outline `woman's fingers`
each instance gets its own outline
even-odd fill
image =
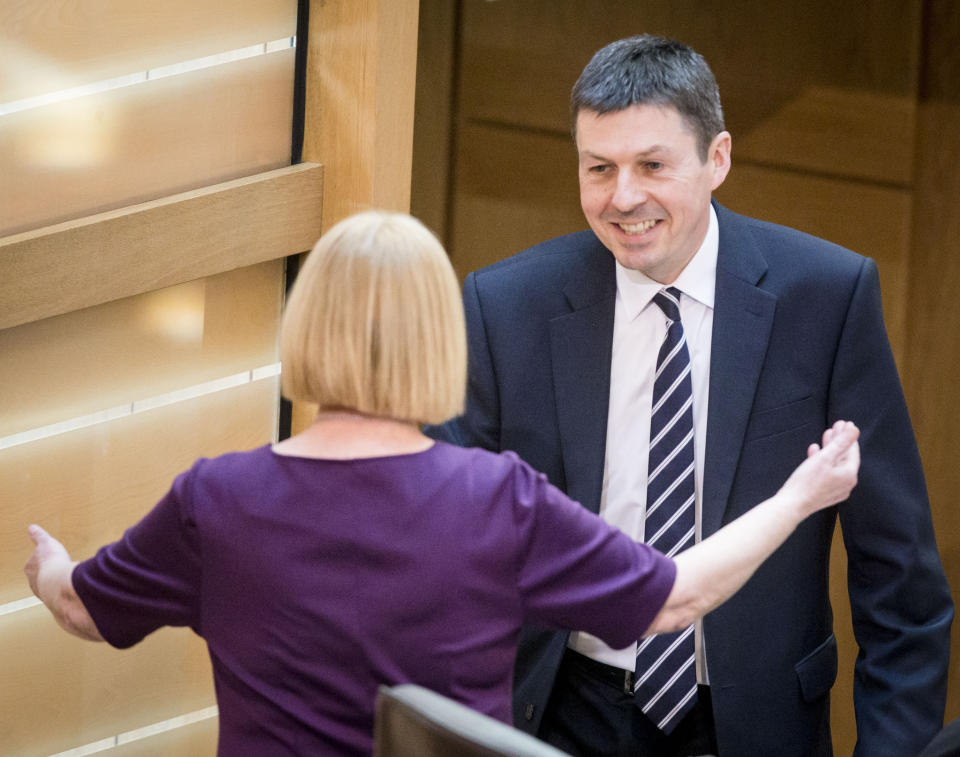
[[[838,421],[834,426],[824,432],[824,440],[822,451],[825,459],[836,465],[844,455],[851,451],[859,436],[859,429],[850,421]],[[855,456],[859,461],[859,454]]]

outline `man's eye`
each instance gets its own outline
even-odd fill
[[[647,168],[654,171],[660,170],[663,166],[662,162],[656,161],[648,161],[646,164]]]
[[[602,174],[608,171],[609,166],[605,165],[594,165],[589,168],[590,173],[598,174]]]

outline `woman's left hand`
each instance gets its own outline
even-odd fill
[[[72,565],[69,554],[63,545],[39,526],[34,524],[28,527],[28,532],[35,545],[35,549],[25,565],[24,570],[31,589],[35,595],[47,604],[52,597],[44,597],[50,587],[41,579],[48,568],[54,567],[61,562],[67,565]]]

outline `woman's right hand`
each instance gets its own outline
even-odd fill
[[[801,517],[805,517],[817,511],[847,499],[857,482],[857,476],[860,464],[859,430],[855,424],[849,421],[838,421],[824,432],[821,445],[811,444],[807,452],[808,457],[791,475],[780,490],[784,494],[796,500],[801,508]]]

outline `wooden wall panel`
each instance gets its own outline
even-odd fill
[[[859,181],[851,181],[734,161],[728,178],[715,194],[719,201],[738,212],[796,228],[829,240],[875,259],[880,271],[887,329],[897,358],[902,357],[907,298],[908,263],[912,206],[912,197],[909,190]]]
[[[107,757],[169,757],[173,756],[194,757],[215,757],[217,750],[219,720],[216,716],[139,740],[123,744],[112,749]]]
[[[460,276],[550,237],[588,227],[580,209],[575,149],[569,137],[477,124],[467,124],[460,129],[450,251],[452,261]]]
[[[960,5],[944,0],[926,2],[927,49],[919,106],[914,220],[912,232],[907,349],[904,380],[927,477],[938,543],[956,606],[960,607],[960,509],[957,505],[957,493],[960,489],[960,435],[956,432],[960,392],[960,299],[957,295],[960,279],[960,172],[960,57],[956,42],[960,35]],[[960,622],[953,620],[952,647],[947,722],[960,716]]]
[[[277,362],[276,340],[284,281],[283,262],[277,260],[55,317],[0,331],[0,430],[0,437],[74,418]]]
[[[215,3],[199,3],[192,0],[173,0],[160,4],[146,0],[6,0],[0,7],[0,103],[33,96],[296,35],[297,0],[225,0]]]
[[[881,184],[908,187],[913,178],[914,142],[909,138],[915,131],[916,100],[912,97],[822,85],[812,85],[797,92],[796,96],[762,119],[757,120],[734,140],[736,159],[782,166],[809,172],[867,180]]]
[[[169,488],[175,476],[199,458],[270,443],[275,437],[279,379],[274,377],[0,451],[0,593],[0,604],[26,598],[31,593],[21,570],[32,549],[25,527],[35,521],[63,542],[76,560],[91,556],[97,547],[120,537],[124,529],[140,519]],[[9,616],[0,615],[0,628]]]
[[[64,634],[44,607],[37,607],[0,618],[0,660],[4,683],[0,690],[0,729],[5,757],[32,757],[55,753],[215,704],[212,675],[206,645],[188,629],[161,629],[130,650],[118,651],[103,643],[91,643]]]
[[[0,328],[6,328],[264,261],[308,250],[319,236],[323,170],[314,164],[300,164],[135,206],[0,239]]]
[[[19,112],[0,117],[0,162],[0,235],[14,233],[288,165],[290,161],[294,53],[292,49]],[[227,128],[228,124],[242,124],[242,128]]]
[[[902,115],[883,110],[887,98],[911,97],[915,91],[919,63],[920,3],[879,0],[844,6],[841,14],[835,3],[821,0],[799,4],[758,0],[708,6],[694,0],[647,2],[641,8],[628,0],[604,2],[602,12],[582,0],[539,0],[521,3],[490,3],[479,0],[464,0],[461,28],[461,56],[458,105],[461,118],[567,133],[569,90],[594,51],[613,40],[639,33],[661,34],[688,43],[705,56],[717,75],[736,152],[738,140],[758,130],[791,154],[791,160],[808,169],[844,175],[903,175],[903,160],[887,165],[890,152],[900,156],[911,143],[910,135],[891,128],[902,123]],[[836,116],[856,133],[841,141],[806,138],[821,123],[824,110],[837,105],[828,94],[837,89],[862,97],[871,108],[858,113],[843,107]],[[792,107],[799,117],[812,120],[808,127],[776,117],[783,109]],[[857,145],[856,135],[867,141],[848,153],[838,148],[845,144]],[[760,154],[778,163],[783,156],[765,151]],[[863,149],[879,141],[880,150]]]
[[[419,17],[411,190],[411,213],[431,229],[446,244],[448,240],[447,203],[450,190],[451,144],[455,135],[451,128],[453,113],[452,100],[455,74],[454,51],[458,5],[447,0],[421,0]]]

